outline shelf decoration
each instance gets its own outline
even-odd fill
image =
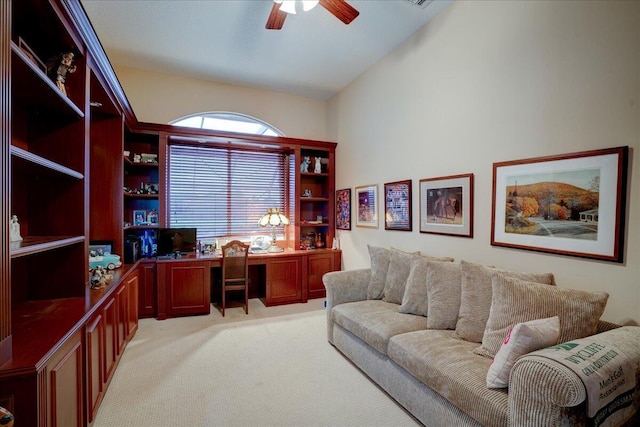
[[[389,230],[412,231],[412,206],[411,202],[412,192],[412,180],[405,180],[384,184],[385,198],[385,229]]]
[[[624,217],[626,209],[628,150],[627,146],[614,148],[496,163],[493,166],[493,199],[491,245],[501,246],[617,262],[623,262],[624,236]]]
[[[378,213],[377,205],[378,201],[377,190],[377,185],[369,185],[365,186],[356,187],[356,193],[358,206],[358,210],[356,224],[357,227],[372,228],[378,228],[378,218],[377,211]]]
[[[350,188],[346,189],[336,190],[336,229],[345,230],[351,230],[351,189]]]
[[[75,54],[72,52],[64,52],[52,58],[48,65],[49,74],[54,81],[59,90],[66,96],[68,96],[65,84],[68,75],[76,72],[77,68],[74,64]]]
[[[425,179],[420,180],[420,232],[466,237],[473,237],[473,174],[458,175]]]

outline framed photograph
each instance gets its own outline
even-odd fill
[[[89,245],[89,256],[92,257],[101,256],[111,254],[113,245],[113,241],[91,241]]]
[[[378,228],[377,189],[377,185],[359,186],[355,188],[357,203],[357,215],[356,226],[358,227],[373,228]]]
[[[157,210],[153,209],[147,212],[147,214],[146,221],[147,219],[147,224],[152,225],[158,225],[158,215]]]
[[[412,192],[412,180],[403,180],[384,184],[385,204],[385,229],[389,230],[412,231],[412,206],[411,202]]]
[[[133,213],[133,225],[136,226],[142,225],[146,225],[148,224],[147,219],[147,212],[144,210],[134,210]]]
[[[473,237],[473,189],[474,177],[472,173],[420,180],[420,232],[465,237]]]
[[[144,188],[144,192],[147,194],[158,194],[159,192],[159,184],[157,183],[145,183],[143,184]]]
[[[628,147],[607,149],[513,161],[493,163],[493,199],[491,245],[501,246],[618,262],[623,262],[624,220],[626,205],[626,194]]]
[[[351,189],[336,190],[336,229],[345,230],[351,230]]]

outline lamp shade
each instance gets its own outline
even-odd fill
[[[283,225],[289,225],[290,223],[289,219],[284,215],[280,213],[278,208],[269,208],[264,216],[258,221],[258,225],[262,227],[270,226],[275,227]]]

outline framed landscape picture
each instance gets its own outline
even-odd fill
[[[473,237],[473,173],[457,175],[420,180],[420,233],[440,234],[467,237]]]
[[[385,205],[385,230],[391,230],[412,231],[412,207],[411,203],[412,189],[411,180],[384,183]]]
[[[628,153],[628,146],[608,149],[497,163],[493,165],[492,245],[524,249],[618,262],[623,261],[624,224]]]
[[[345,230],[351,230],[351,189],[336,190],[336,229]]]
[[[377,201],[378,198],[377,193],[377,185],[369,185],[367,186],[356,187],[355,191],[356,193],[357,210],[356,225],[358,227],[373,228],[378,228]]]

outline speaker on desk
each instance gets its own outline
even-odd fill
[[[124,246],[124,260],[125,264],[134,264],[140,257],[140,237],[133,235],[129,235],[125,237]]]

